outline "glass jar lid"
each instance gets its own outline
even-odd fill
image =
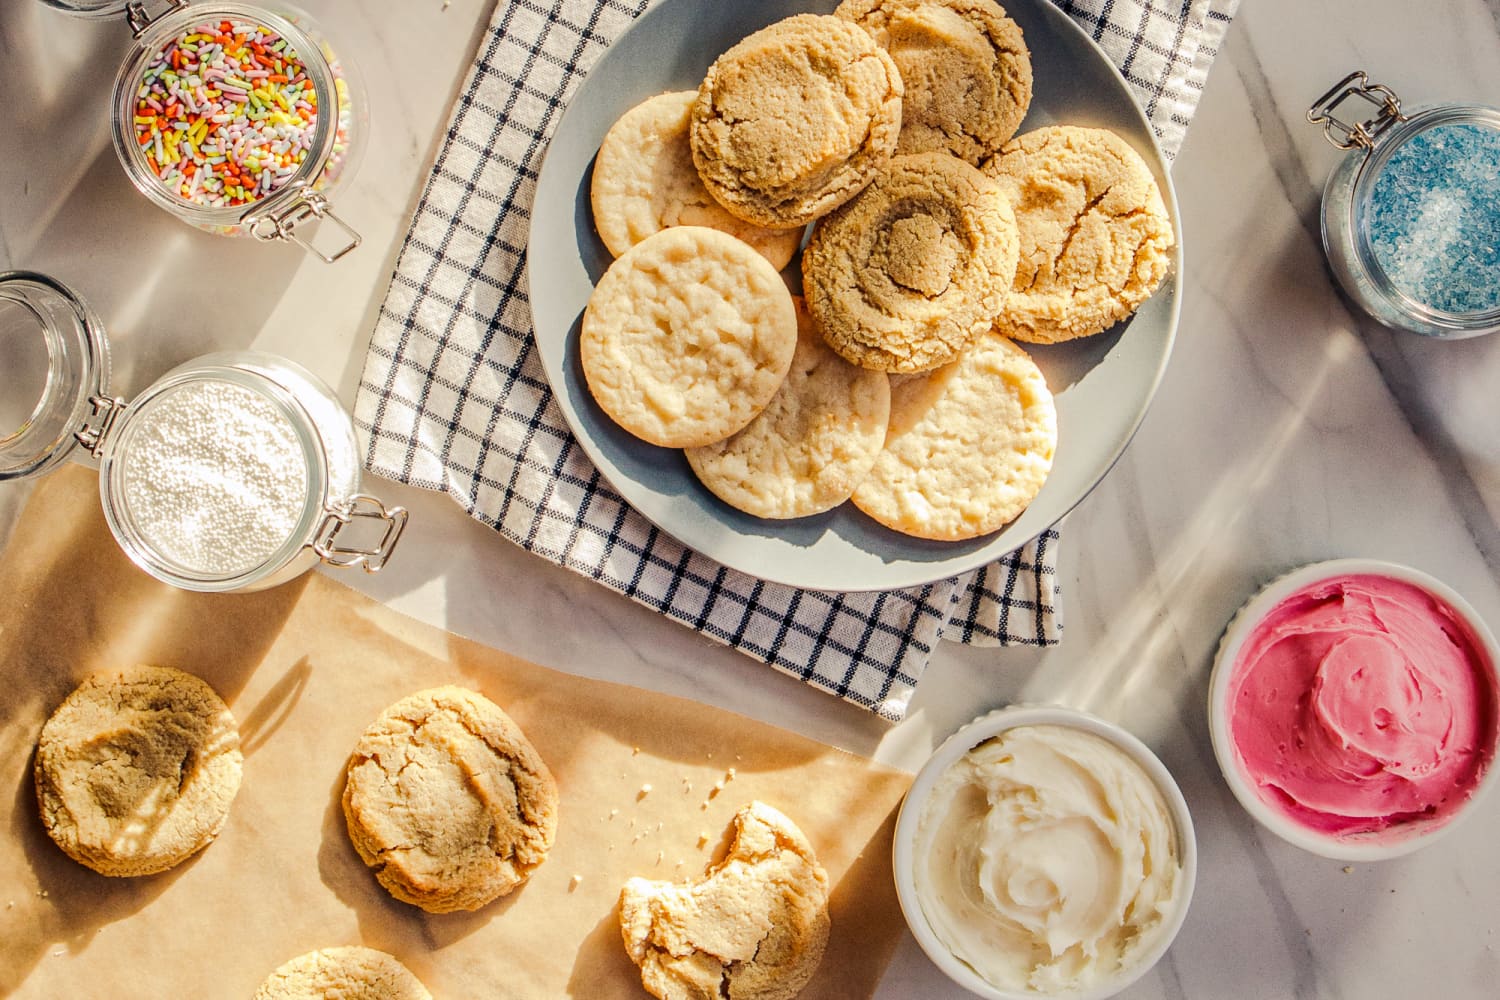
[[[133,0],[41,0],[42,4],[64,12],[80,16],[101,18],[118,15],[125,12]]]
[[[6,373],[0,391],[0,481],[30,477],[54,468],[81,444],[93,448],[104,425],[91,425],[93,418],[111,412],[105,401],[110,371],[109,353],[102,324],[82,299],[57,280],[31,271],[0,272],[0,372]]]

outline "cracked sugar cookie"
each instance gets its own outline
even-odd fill
[[[90,675],[67,697],[43,726],[35,754],[34,781],[41,817],[48,834],[69,857],[108,877],[149,875],[172,868],[209,844],[223,827],[241,781],[242,761],[236,720],[214,690],[199,678],[172,668],[142,665]]]
[[[557,825],[558,793],[552,774],[520,729],[498,706],[481,695],[453,685],[417,692],[388,707],[360,738],[348,763],[342,803],[350,839],[359,855],[393,897],[434,913],[477,909],[515,889],[546,859]]]
[[[1012,204],[1020,233],[1021,250],[1012,292],[994,327],[1000,333],[1028,343],[1055,343],[1103,332],[1129,316],[1160,286],[1170,269],[1176,236],[1161,193],[1145,161],[1123,139],[1108,130],[1055,125],[1028,132],[1010,142],[982,168],[999,182]]]
[[[892,56],[903,81],[902,122],[896,153],[945,151],[976,165],[996,152],[1015,134],[1030,107],[1033,85],[1032,62],[1019,25],[994,0],[844,0],[834,13],[861,26]]]
[[[744,221],[727,212],[706,190],[693,163],[687,132],[697,91],[685,91],[657,95],[632,108],[612,125],[602,143],[594,165],[591,184],[591,204],[596,229],[611,254],[618,257],[645,238],[669,227],[684,225],[704,226],[726,232],[751,246],[779,270],[786,266],[801,244],[802,228],[768,229]]]
[[[829,936],[828,879],[805,836],[788,817],[764,803],[753,802],[736,813],[727,856],[708,868],[702,880],[689,886],[632,877],[623,888],[620,901],[620,920],[625,949],[640,969],[644,988],[662,1000],[791,1000],[809,983],[821,959]]]
[[[759,225],[777,229],[804,225],[843,203],[864,187],[895,150],[901,119],[902,79],[892,59],[864,31],[848,21],[828,15],[797,14],[751,34],[719,56],[701,83],[690,126],[691,151],[696,168],[710,194],[732,214]]]
[[[580,361],[591,395],[608,416],[632,435],[657,446],[681,448],[710,444],[740,431],[769,403],[785,377],[796,346],[796,318],[791,296],[780,274],[746,244],[718,230],[687,226],[670,228],[647,238],[613,263],[600,280],[585,307],[579,344]]]
[[[866,368],[902,373],[932,370],[952,360],[976,334],[989,328],[1000,311],[1015,270],[1019,243],[1016,222],[999,185],[969,164],[944,152],[897,156],[869,187],[817,225],[802,258],[804,292],[810,313],[828,344],[849,361]]]
[[[802,517],[824,512],[845,501],[868,472],[884,442],[890,406],[889,379],[884,373],[855,367],[829,348],[815,329],[801,301],[797,298],[798,343],[788,375],[770,404],[745,429],[721,442],[685,450],[685,457],[698,480],[725,502],[758,518],[781,519]]]
[[[321,949],[294,958],[276,969],[255,992],[253,1000],[419,1000],[432,1000],[430,993],[411,971],[391,955],[367,947],[345,946]]]
[[[1058,436],[1054,401],[1041,372],[1024,350],[1002,337],[985,332],[953,364],[926,375],[893,379],[890,427],[884,449],[851,499],[860,510],[895,531],[933,540],[956,541],[989,534],[1017,517],[1038,493],[1051,469]]]

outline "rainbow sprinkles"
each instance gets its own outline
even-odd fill
[[[319,114],[318,92],[306,62],[282,35],[253,21],[229,20],[200,23],[174,36],[148,61],[135,97],[134,122],[138,151],[161,184],[173,195],[189,203],[209,208],[235,208],[254,204],[283,188],[295,177],[313,149]],[[321,180],[328,179],[342,157],[347,131],[341,113],[335,144]],[[340,74],[332,75],[341,112],[349,107],[345,81]]]

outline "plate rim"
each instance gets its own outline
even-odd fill
[[[1174,349],[1180,324],[1184,279],[1184,242],[1177,195],[1170,170],[1172,162],[1163,151],[1155,129],[1119,67],[1081,25],[1049,0],[1008,0],[1013,5],[1026,5],[1088,49],[1118,85],[1150,145],[1147,163],[1159,187],[1175,236],[1167,278],[1142,307],[1164,295],[1168,300],[1162,349],[1147,379],[1142,381],[1145,399],[1088,486],[1066,500],[1051,521],[1001,547],[998,541],[943,559],[926,562],[911,560],[887,564],[887,575],[904,566],[908,572],[871,582],[851,581],[834,586],[796,579],[777,572],[775,559],[753,568],[705,551],[682,539],[678,532],[635,504],[631,497],[633,478],[624,489],[611,472],[612,465],[589,435],[581,432],[568,395],[555,386],[537,328],[532,281],[537,214],[533,209],[527,227],[526,260],[521,277],[532,314],[531,333],[548,386],[573,438],[600,476],[632,511],[689,551],[726,568],[772,584],[827,593],[869,593],[925,587],[966,574],[1015,554],[1053,529],[1097,489],[1127,451],[1156,398]],[[532,202],[538,205],[553,186],[565,185],[559,193],[568,201],[577,196],[549,169],[557,136],[565,130],[570,118],[582,113],[579,102],[593,72],[632,31],[649,30],[661,11],[683,4],[708,4],[712,0],[654,0],[620,33],[585,74],[562,110],[540,156]],[[989,534],[1005,533],[1006,525]]]

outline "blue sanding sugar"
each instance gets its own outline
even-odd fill
[[[1391,282],[1409,297],[1432,308],[1456,314],[1479,313],[1500,308],[1500,129],[1476,124],[1450,124],[1433,127],[1408,140],[1388,158],[1372,186],[1367,217],[1371,252]]]

